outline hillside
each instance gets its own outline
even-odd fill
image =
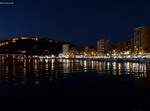
[[[36,54],[43,55],[41,54],[57,55],[62,51],[62,45],[67,43],[68,42],[64,42],[53,40],[46,38],[39,38],[31,37],[33,38],[27,37],[20,37],[22,38],[17,38],[6,40],[0,42],[0,53],[17,53],[32,54]]]

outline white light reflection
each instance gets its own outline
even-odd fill
[[[26,64],[27,66],[26,61],[25,59],[23,62],[23,68],[24,76],[26,73]]]
[[[47,71],[49,67],[48,66],[48,59],[45,59],[45,68]]]
[[[54,65],[55,59],[51,59],[51,68],[52,72],[54,69]]]
[[[107,62],[107,70],[109,71],[111,67],[109,66],[111,65],[110,62]]]
[[[117,74],[117,64],[118,63],[114,62],[112,64],[113,68],[112,66],[112,74],[115,75]]]
[[[66,60],[64,60],[63,65],[64,74],[65,73],[69,73],[70,71],[70,60],[68,59]]]
[[[92,61],[91,60],[92,68],[93,70],[95,65],[94,63],[96,62]]]
[[[24,59],[23,61],[21,60],[13,60],[12,63],[9,62],[5,60],[1,60],[0,63],[0,78],[3,78],[8,80],[12,76],[15,83],[18,79],[22,79],[18,81],[24,81],[24,83],[25,85],[28,81],[28,77],[31,72],[31,75],[34,70],[34,77],[36,77],[41,73],[39,73],[41,69],[44,70],[51,70],[49,71],[42,72],[45,73],[49,72],[56,75],[48,76],[52,79],[57,79],[53,76],[59,77],[57,75],[61,70],[61,73],[65,73],[82,72],[86,72],[91,71],[91,69],[100,74],[108,74],[117,75],[117,74],[121,75],[125,74],[129,74],[132,75],[128,77],[130,77],[138,79],[147,77],[150,71],[150,64],[148,63],[127,62],[105,62],[93,60],[79,60],[63,59],[59,60],[55,59]],[[34,84],[39,84],[38,80],[39,79],[35,78],[34,82],[36,83]]]
[[[121,63],[118,63],[118,74],[121,75],[122,73]]]
[[[125,72],[125,74],[130,74],[130,71],[131,67],[129,66],[131,66],[129,62],[125,62],[123,65]]]
[[[84,72],[87,72],[87,62],[88,61],[84,60]]]

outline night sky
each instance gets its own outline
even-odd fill
[[[133,37],[133,28],[141,26],[150,26],[150,0],[2,0],[5,1],[13,1],[15,5],[0,5],[0,40],[2,40],[16,37],[27,36],[35,36],[43,38],[48,38],[63,41],[67,41],[80,46],[92,45],[96,44],[96,41],[102,38],[109,38],[113,41],[121,41],[126,40],[130,37]]]

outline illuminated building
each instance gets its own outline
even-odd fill
[[[35,37],[33,37],[30,39],[37,41],[39,41],[39,38]]]
[[[86,46],[85,49],[86,54],[87,53],[96,52],[96,50],[95,46]]]
[[[134,49],[134,40],[135,39],[131,38],[127,40],[126,45],[126,50],[128,50],[133,51]]]
[[[29,39],[29,37],[21,37],[21,39]]]
[[[150,52],[150,27],[140,26],[142,27],[135,28],[134,31],[134,51],[135,53],[144,52]]]
[[[90,46],[86,46],[85,49],[86,54],[87,53],[91,52],[91,47]]]
[[[108,39],[102,39],[98,41],[97,42],[97,51],[101,53],[108,53],[106,52],[110,51],[111,45],[111,41]]]
[[[68,44],[63,44],[62,49],[62,53],[65,54],[69,52],[70,52],[70,45]]]
[[[9,42],[5,41],[3,42],[2,43],[1,41],[0,46],[3,46],[9,44]]]
[[[119,51],[117,52],[124,51],[126,50],[126,42],[117,42],[115,48],[115,50]]]

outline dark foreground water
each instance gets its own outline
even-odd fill
[[[34,60],[1,60],[0,63],[0,110],[17,111],[26,111],[30,110],[33,111],[39,110],[43,111],[68,110],[88,110],[88,109],[93,111],[97,110],[104,111],[108,110],[110,111],[114,110],[123,111],[143,111],[150,110],[150,63],[133,63],[125,62],[121,63],[113,62],[105,62],[85,60],[73,60],[51,59],[36,59]]]

